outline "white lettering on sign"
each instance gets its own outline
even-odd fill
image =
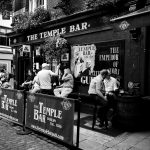
[[[88,25],[86,21],[85,23],[84,23],[73,25],[70,26],[70,32],[73,32],[82,30],[86,30],[87,29],[87,25]]]
[[[114,60],[112,61],[117,60],[118,62],[119,58],[119,55],[117,54],[107,54],[105,55],[99,55],[99,61],[111,61]]]
[[[41,122],[46,123],[46,117],[51,117],[59,119],[62,119],[62,111],[60,110],[52,109],[54,108],[45,107],[42,102],[39,102],[38,108],[37,110],[35,106],[34,109],[34,120],[37,120]]]
[[[37,34],[29,35],[27,37],[27,41],[32,41],[34,40],[46,38],[54,36],[58,36],[64,34],[68,33],[67,32],[67,31],[71,33],[78,31],[80,31],[87,30],[90,26],[91,25],[86,22],[82,22],[84,23],[79,23],[74,25],[70,25],[69,27],[64,27],[48,31],[42,32]],[[68,28],[68,30],[66,29]]]
[[[17,100],[12,99],[7,97],[7,95],[4,95],[4,97],[2,97],[1,106],[1,108],[8,111],[10,108],[11,110],[14,109],[14,107],[17,107]]]

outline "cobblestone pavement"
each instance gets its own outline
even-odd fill
[[[19,126],[12,126],[12,123],[9,122],[3,119],[1,119],[0,122],[0,150],[67,150],[69,149],[59,144],[54,142],[43,136],[41,136],[37,134],[32,132],[31,134],[25,135],[19,135],[17,134],[17,130],[23,129]]]
[[[97,132],[91,130],[83,129],[85,128],[80,128],[80,137],[79,148],[85,150],[150,150],[150,131],[132,132],[125,132],[115,137],[110,136]],[[11,126],[14,125],[10,122],[3,119],[1,119],[0,122],[0,150],[67,150],[69,149],[53,141],[42,135],[32,132],[31,134],[25,135],[21,135],[17,134],[17,130],[22,130],[22,127],[18,126]],[[76,141],[76,126],[74,126],[74,144]]]

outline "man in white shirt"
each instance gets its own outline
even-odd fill
[[[111,76],[110,71],[109,73],[104,80],[105,92],[105,96],[106,96],[108,101],[107,106],[107,114],[110,108],[114,109],[113,110],[113,112],[111,116],[115,114],[117,105],[116,100],[116,95],[118,92],[119,88],[117,79],[115,79],[115,78]]]
[[[108,74],[108,72],[105,68],[104,70],[101,70],[100,74],[92,79],[90,84],[88,92],[90,94],[92,101],[93,99],[96,106],[98,104],[102,106],[99,108],[97,116],[100,120],[100,125],[101,127],[104,126],[107,128],[108,123],[107,122],[107,118],[106,114],[107,110],[107,100],[104,94],[104,88],[103,81]],[[93,121],[95,121],[94,118]]]
[[[58,65],[55,73],[50,70],[49,69],[49,64],[45,63],[43,63],[42,66],[42,70],[38,72],[37,76],[39,81],[40,88],[40,92],[43,94],[46,94],[53,95],[52,83],[51,78],[53,76],[58,76],[58,72],[60,65]]]
[[[110,73],[109,73],[104,80],[105,92],[105,94],[107,94],[111,92],[114,92],[118,90],[118,87],[117,82],[118,82],[114,77],[110,76]]]

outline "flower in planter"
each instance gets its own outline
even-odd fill
[[[29,14],[26,12],[22,14],[19,14],[13,17],[13,21],[12,22],[14,23],[11,24],[13,28],[14,32],[15,30],[16,32],[25,30],[29,28]]]
[[[51,60],[55,59],[59,61],[61,59],[61,55],[69,51],[69,45],[66,39],[59,36],[53,36],[55,37],[50,37],[46,39],[45,40],[44,44],[41,45],[43,51],[45,56],[46,61],[53,61]]]
[[[73,13],[74,12],[74,8],[73,10],[71,3],[71,0],[60,0],[55,7],[52,8],[57,9],[61,9],[62,11],[65,15],[69,15]]]
[[[30,16],[30,25],[31,29],[33,27],[35,27],[39,25],[44,22],[51,20],[51,16],[49,11],[42,8],[40,8],[36,9],[36,11],[32,14]]]
[[[67,40],[63,38],[59,37],[58,39],[57,37],[56,44],[56,48],[62,48],[66,46],[67,44]]]
[[[23,32],[22,31],[32,28],[35,28],[36,27],[44,22],[49,21],[51,18],[50,12],[46,10],[45,10],[42,8],[37,8],[35,12],[30,14],[27,12],[20,14],[17,15],[13,17],[13,21],[12,26],[13,26],[13,30],[17,32],[19,31]]]
[[[109,6],[114,6],[116,2],[117,4],[117,2],[121,0],[85,0],[85,4],[87,9],[96,9],[103,8]]]

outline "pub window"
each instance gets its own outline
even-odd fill
[[[0,45],[8,46],[7,45],[7,38],[5,37],[0,37]]]
[[[37,5],[36,3],[37,8],[42,7],[40,6],[44,6],[44,0],[37,0]]]
[[[41,8],[47,9],[47,0],[30,0],[29,3],[29,12],[33,12],[38,8],[43,7]]]

